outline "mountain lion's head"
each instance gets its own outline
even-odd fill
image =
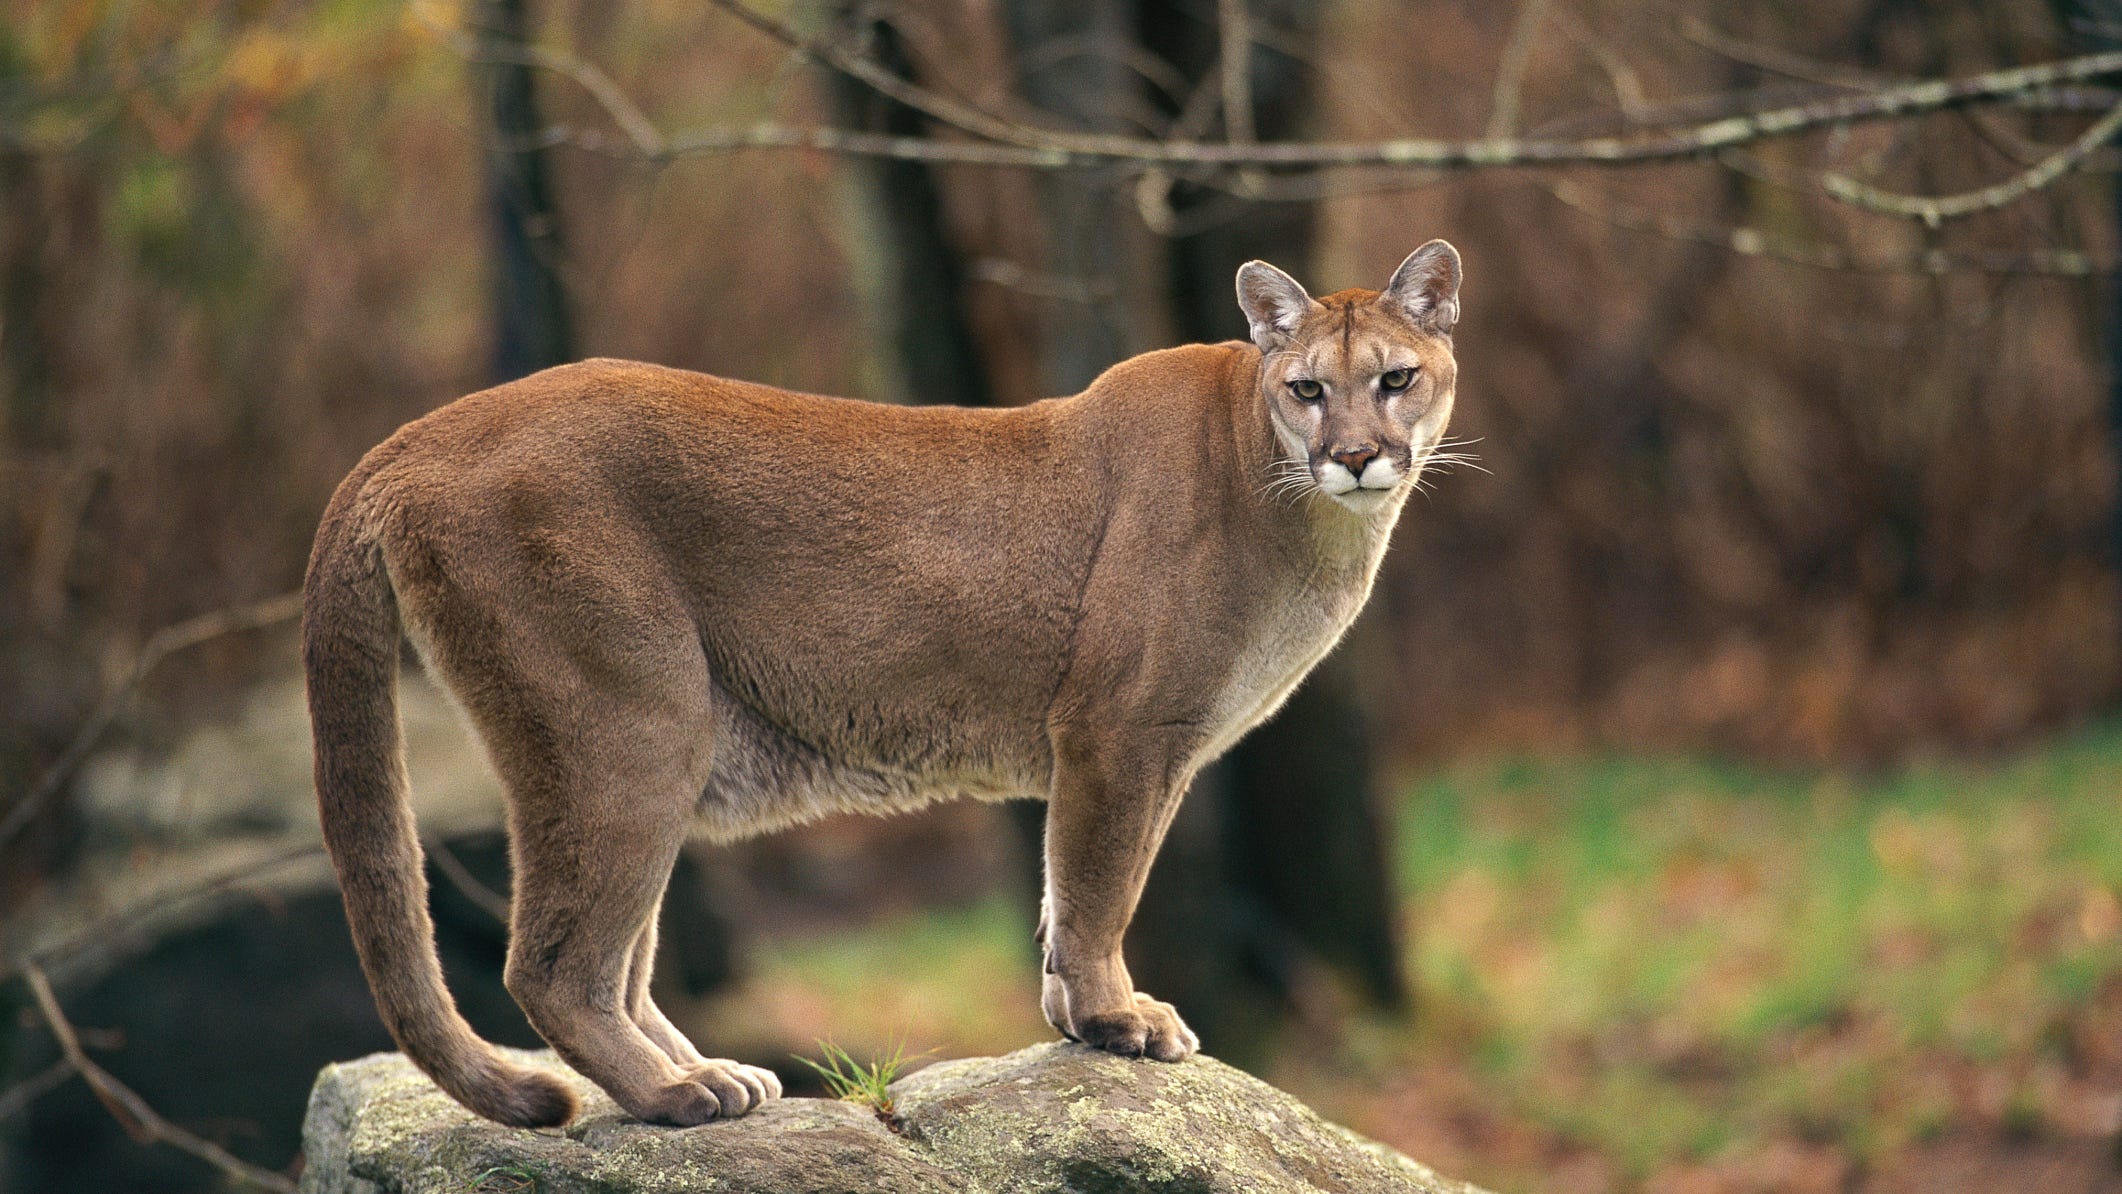
[[[1259,378],[1277,436],[1288,452],[1293,477],[1298,469],[1321,491],[1350,509],[1365,513],[1388,504],[1415,479],[1444,432],[1452,408],[1455,372],[1450,334],[1457,319],[1461,264],[1457,252],[1446,241],[1432,240],[1404,259],[1382,292],[1351,288],[1315,301],[1291,276],[1262,261],[1248,262],[1237,274],[1238,297],[1263,356]]]

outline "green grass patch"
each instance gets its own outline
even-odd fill
[[[1361,1017],[1339,1027],[1340,1059],[1309,1060],[1277,1075],[1324,1110],[1387,1139],[1411,1139],[1395,1117],[1458,1114],[1503,1138],[1596,1152],[1631,1184],[1680,1165],[1756,1155],[1776,1141],[1831,1147],[1861,1165],[1894,1149],[1971,1130],[2039,1136],[2051,1113],[2031,1075],[2073,1065],[2074,1040],[2111,1040],[2122,1017],[2122,723],[2095,728],[1992,764],[1932,762],[1871,774],[1782,770],[1691,758],[1503,759],[1446,766],[1405,789],[1392,848],[1404,901],[1416,1009],[1407,1021]],[[884,1059],[895,1039],[943,1042],[953,1055],[1001,1052],[1053,1036],[1040,1016],[1030,909],[1000,896],[963,908],[886,920],[855,931],[769,944],[753,985],[789,1037],[855,1042]],[[1395,1102],[1395,1085],[1427,1083],[1419,1100]],[[1512,1189],[1511,1173],[1469,1174]],[[1976,1106],[1969,1091],[2008,1092]]]
[[[1397,849],[1421,1011],[1403,1049],[1431,1064],[1462,1057],[1496,1100],[1572,1142],[1607,1154],[1634,1175],[1772,1134],[1836,1143],[1860,1158],[1884,1146],[1936,1136],[1952,1115],[1926,1078],[1965,1066],[2024,1072],[2122,973],[2122,724],[2102,726],[1997,764],[1924,763],[1873,775],[1806,773],[1679,758],[1513,759],[1450,766],[1411,786],[1402,800]],[[2038,1117],[2038,1109],[2013,1104],[2014,1125]]]

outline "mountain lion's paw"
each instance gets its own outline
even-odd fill
[[[706,1084],[689,1077],[654,1088],[643,1097],[621,1100],[621,1104],[629,1114],[645,1122],[676,1127],[689,1127],[708,1122],[723,1114],[721,1097]]]
[[[713,1059],[685,1068],[688,1081],[711,1092],[718,1106],[717,1118],[733,1118],[747,1114],[770,1099],[780,1097],[783,1090],[779,1079],[771,1070],[722,1059]]]
[[[1086,1044],[1127,1057],[1147,1056],[1156,1060],[1170,1062],[1182,1060],[1198,1050],[1200,1041],[1169,1004],[1136,992],[1134,1010],[1087,1016],[1075,1024],[1073,1035]]]

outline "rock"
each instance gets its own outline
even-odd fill
[[[1054,1043],[1007,1055],[936,1064],[893,1083],[894,1122],[856,1103],[794,1098],[774,1101],[750,1116],[679,1131],[628,1120],[606,1097],[544,1052],[517,1055],[566,1077],[584,1097],[584,1114],[564,1130],[512,1130],[477,1118],[441,1093],[398,1054],[382,1054],[324,1069],[311,1096],[305,1130],[304,1194],[540,1193],[892,1194],[935,1191],[957,1194],[1092,1194],[1125,1191],[1213,1194],[1225,1191],[1481,1193],[1325,1120],[1288,1095],[1220,1062],[1201,1056],[1176,1065],[1125,1060],[1075,1045]]]
[[[157,908],[151,896],[133,897],[152,911],[52,969],[61,1002],[74,1022],[124,1040],[98,1059],[161,1114],[211,1136],[242,1159],[275,1171],[289,1166],[302,1147],[303,1101],[325,1061],[392,1047],[357,960],[331,874],[320,856],[305,864],[276,868],[221,894]],[[160,1194],[203,1194],[228,1188],[216,1169],[176,1149],[134,1142],[85,1084],[71,1081],[0,1120],[0,1191],[153,1190]],[[542,1044],[501,982],[507,926],[438,872],[430,871],[437,942],[456,1005],[481,1036],[508,1044]],[[667,973],[714,978],[729,973],[729,930],[714,918],[703,872],[685,858],[675,871],[663,916],[691,923],[666,935],[662,960]],[[0,1015],[0,1091],[11,1089],[57,1060],[56,1047],[36,1020]],[[506,889],[507,846],[498,833],[452,839],[452,856],[482,884]],[[165,854],[140,868],[149,891],[181,890],[195,875],[244,874],[241,865],[182,862]],[[0,992],[0,1013],[9,1010],[9,993]],[[188,878],[163,878],[165,866]]]
[[[970,1187],[922,1160],[868,1109],[844,1101],[779,1099],[746,1117],[683,1131],[630,1120],[602,1093],[545,1052],[506,1051],[521,1061],[549,1069],[569,1081],[583,1098],[583,1114],[563,1130],[510,1129],[481,1119],[451,1100],[399,1054],[383,1054],[324,1068],[310,1097],[301,1194],[470,1194],[574,1194],[677,1194],[687,1190],[727,1194],[831,1194],[963,1191]]]
[[[1052,1043],[997,1057],[948,1062],[926,1068],[893,1085],[906,1137],[979,1190],[1093,1193],[1151,1190],[1203,1194],[1222,1191],[1326,1191],[1479,1194],[1473,1187],[1444,1179],[1411,1159],[1321,1118],[1290,1095],[1223,1063],[1201,1056],[1173,1065],[1124,1059],[1079,1045]]]

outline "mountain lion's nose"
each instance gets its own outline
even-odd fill
[[[1328,453],[1334,461],[1343,465],[1353,475],[1359,477],[1369,462],[1377,457],[1378,451],[1374,445],[1360,445],[1355,447],[1335,448]]]

